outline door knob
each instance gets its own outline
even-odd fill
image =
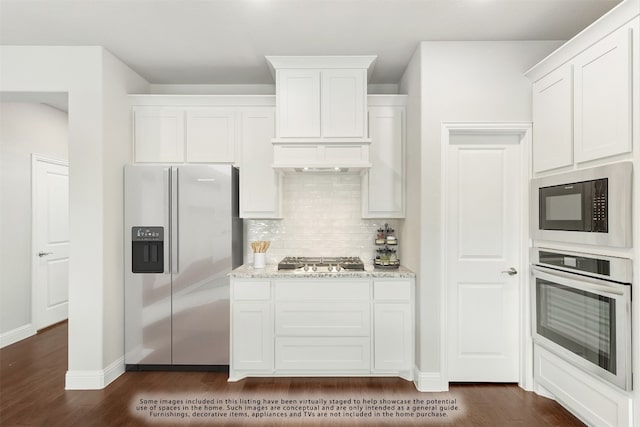
[[[46,252],[40,251],[38,254],[39,257],[41,257],[52,254],[54,252]]]
[[[500,273],[504,274],[508,274],[509,276],[513,276],[517,274],[518,273],[516,269],[514,267],[510,267],[509,270],[505,270]]]

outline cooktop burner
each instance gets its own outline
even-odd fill
[[[285,257],[278,265],[278,270],[295,270],[300,269],[304,271],[325,272],[338,272],[342,270],[364,270],[364,265],[359,257]]]

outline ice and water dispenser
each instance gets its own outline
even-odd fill
[[[164,227],[144,226],[139,227],[132,227],[132,273],[164,273]]]

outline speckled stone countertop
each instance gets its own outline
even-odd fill
[[[416,274],[401,265],[398,269],[387,270],[383,269],[375,269],[372,264],[365,264],[365,271],[322,272],[283,270],[277,270],[277,265],[273,264],[269,265],[261,269],[254,269],[251,264],[245,264],[228,273],[230,278],[243,278],[247,279],[254,278],[414,278]]]

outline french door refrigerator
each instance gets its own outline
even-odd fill
[[[127,370],[185,368],[196,366],[223,367],[229,363],[229,281],[227,274],[242,263],[242,221],[239,217],[238,192],[238,170],[229,165],[186,165],[182,166],[128,165],[124,169],[125,197],[124,231],[125,235],[125,362]]]

